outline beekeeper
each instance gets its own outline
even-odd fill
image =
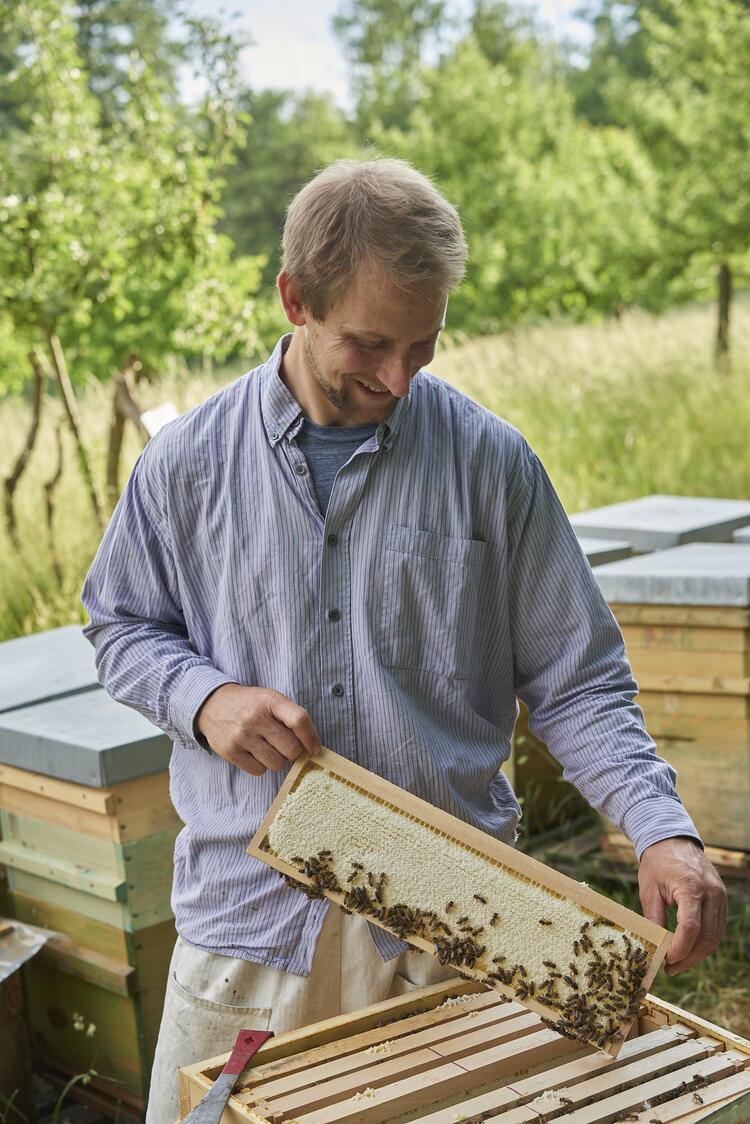
[[[509,755],[518,696],[528,705],[532,726],[588,801],[629,836],[640,861],[640,893],[645,916],[664,925],[669,904],[677,905],[677,933],[667,959],[671,973],[689,968],[715,949],[725,926],[726,893],[674,788],[675,777],[644,728],[621,636],[544,469],[520,432],[427,370],[445,323],[448,297],[464,273],[466,246],[457,212],[425,177],[403,162],[383,160],[335,162],[302,188],[287,210],[278,292],[292,331],[280,340],[268,360],[159,432],[139,458],[82,591],[100,680],[114,698],[144,714],[172,738],[171,795],[184,827],[175,843],[173,903],[177,932],[153,1074],[148,1123],[165,1124],[177,1117],[177,1067],[229,1050],[240,1027],[281,1031],[344,1012],[454,974],[385,932],[295,891],[245,851],[295,757],[322,744],[507,843],[514,843],[521,809],[500,767]]]

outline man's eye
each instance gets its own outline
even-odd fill
[[[368,351],[375,351],[379,349],[382,345],[378,343],[368,343],[364,341],[359,340],[355,340],[354,342],[356,346],[363,350]]]

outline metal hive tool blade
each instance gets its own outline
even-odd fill
[[[210,1090],[197,1106],[185,1117],[184,1124],[218,1124],[230,1095],[239,1076],[246,1067],[249,1060],[268,1039],[274,1035],[272,1031],[239,1030],[233,1050],[226,1064]]]

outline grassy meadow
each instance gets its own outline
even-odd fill
[[[431,369],[520,428],[541,456],[568,512],[655,492],[736,497],[750,497],[750,299],[736,302],[732,330],[732,371],[719,375],[712,364],[712,346],[715,310],[710,305],[685,308],[659,317],[630,313],[615,321],[586,326],[550,324],[463,343],[457,335],[445,340]],[[54,576],[47,536],[43,484],[55,471],[54,402],[18,494],[22,550],[16,551],[0,526],[0,640],[84,619],[78,593],[98,538],[67,438],[55,520],[55,540],[63,581]],[[659,976],[654,992],[750,1037],[750,893],[734,894],[729,934],[718,953],[695,970],[671,979]],[[242,364],[210,374],[174,370],[139,392],[145,408],[170,398],[182,410],[192,407],[243,371]],[[111,389],[93,382],[79,392],[83,426],[99,480],[103,480]],[[21,448],[30,413],[28,402],[12,398],[0,401],[0,473],[5,477]],[[130,433],[126,447],[126,469],[132,464],[140,446]],[[617,895],[637,910],[636,889],[624,885]],[[596,872],[580,874],[596,886]],[[611,884],[596,887],[613,893]]]
[[[516,424],[540,454],[568,512],[654,492],[737,497],[750,496],[750,299],[737,302],[732,331],[733,363],[731,374],[717,374],[711,360],[714,309],[707,305],[677,310],[659,318],[637,313],[596,325],[551,324],[464,343],[455,335],[444,341],[431,369],[492,410]],[[77,593],[99,539],[76,468],[72,445],[64,435],[65,464],[56,500],[55,539],[63,578],[55,577],[48,544],[43,485],[55,470],[54,409],[48,411],[30,465],[17,493],[22,552],[10,544],[3,524],[0,532],[0,640],[82,619]],[[170,398],[181,411],[195,405],[253,364],[249,362],[209,374],[174,370],[138,393],[145,408]],[[83,427],[99,480],[103,480],[111,390],[94,381],[79,391]],[[21,398],[0,399],[0,475],[6,476],[20,449],[29,421],[29,404]],[[125,461],[127,470],[137,455],[138,443],[129,433]]]

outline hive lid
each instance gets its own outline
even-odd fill
[[[578,541],[592,567],[597,566],[629,557],[633,553],[630,544],[624,541],[591,538],[578,535]]]
[[[596,580],[608,601],[614,603],[730,606],[745,607],[750,606],[750,547],[737,544],[694,543],[672,549],[608,564],[597,568],[595,572]]]
[[[733,540],[735,543],[746,544],[750,544],[750,525],[734,532],[733,536]]]
[[[79,624],[64,627],[11,640],[0,644],[0,712],[91,689],[98,686],[92,645],[84,638]]]
[[[101,687],[92,690],[16,709],[0,715],[0,763],[89,786],[102,787],[163,771],[168,767],[171,741],[139,713],[116,702]]]
[[[577,535],[628,541],[636,553],[673,547],[690,542],[730,542],[734,530],[750,524],[750,500],[741,500],[665,495],[650,495],[633,500],[575,514],[570,518]]]

